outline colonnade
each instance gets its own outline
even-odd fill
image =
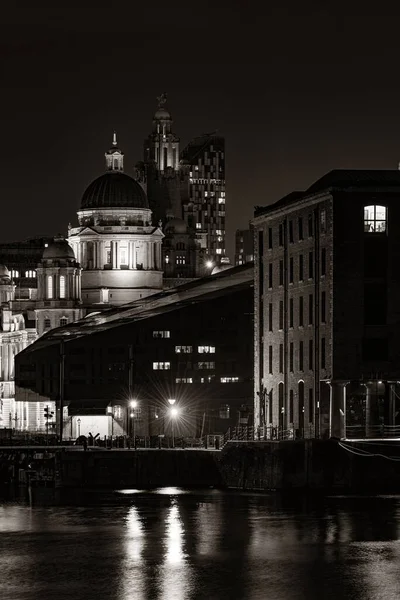
[[[75,247],[75,253],[78,261],[84,269],[103,269],[105,265],[109,265],[109,269],[120,269],[122,265],[130,270],[140,269],[149,270],[161,270],[162,261],[161,254],[161,241],[154,242],[145,240],[141,241],[127,241],[123,242],[115,240],[105,241],[94,241],[80,241]]]

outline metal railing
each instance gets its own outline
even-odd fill
[[[362,425],[358,425],[346,426],[346,438],[355,439],[382,438],[400,438],[400,425],[384,425],[386,424],[367,426],[364,424]]]

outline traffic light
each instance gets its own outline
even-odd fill
[[[46,406],[44,409],[44,414],[45,418],[47,421],[53,417],[54,416],[54,412],[51,411],[49,406]]]

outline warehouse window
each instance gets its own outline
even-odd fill
[[[386,232],[387,228],[387,208],[383,206],[373,205],[369,205],[364,207],[364,232],[378,233],[382,233]]]

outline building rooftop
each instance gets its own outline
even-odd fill
[[[329,172],[313,183],[310,187],[303,191],[294,191],[272,204],[267,206],[255,206],[254,217],[274,211],[274,210],[294,203],[300,199],[325,192],[343,191],[347,192],[380,190],[400,192],[400,170],[346,170],[337,169]]]
[[[179,309],[197,302],[201,302],[226,295],[253,286],[253,262],[225,270],[220,273],[212,275],[186,283],[177,287],[168,289],[131,303],[99,312],[95,312],[76,322],[52,330],[42,336],[38,340],[21,352],[27,354],[51,345],[59,345],[61,341],[68,342],[80,337],[96,333]]]
[[[224,137],[216,135],[216,131],[215,133],[205,134],[201,136],[195,138],[185,147],[181,153],[181,159],[186,161],[191,164],[192,164],[201,153],[204,150],[212,143],[218,150],[224,151]]]

